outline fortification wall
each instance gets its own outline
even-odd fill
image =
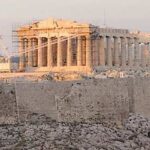
[[[0,117],[8,118],[8,116],[15,118],[17,117],[20,120],[25,120],[28,114],[32,113],[36,113],[45,114],[55,120],[60,121],[90,121],[95,122],[101,121],[105,122],[106,121],[115,122],[119,123],[124,121],[128,116],[130,112],[139,113],[147,117],[150,117],[150,112],[149,114],[150,106],[150,78],[135,78],[137,79],[129,78],[125,79],[95,79],[78,81],[60,82],[26,83],[16,83],[15,87],[12,85],[8,85],[6,86],[10,88],[14,89],[14,94],[9,94],[5,94],[8,88],[4,88],[6,85],[1,84],[0,87],[4,90],[0,95],[2,100],[0,102],[1,110]],[[13,93],[13,90],[9,90],[9,93]],[[9,99],[6,102],[5,98]]]
[[[16,83],[16,93],[18,101],[19,108],[20,118],[25,118],[26,112],[24,112],[24,108],[30,112],[43,113],[50,117],[59,121],[96,121],[101,121],[122,122],[128,116],[129,112],[133,111],[132,100],[132,89],[133,83],[132,79],[119,79],[113,80],[115,79],[100,80],[99,79],[95,80],[73,81],[65,82],[29,83]]]
[[[12,124],[17,122],[17,110],[16,97],[14,85],[1,82],[0,83],[0,124]]]
[[[133,100],[134,108],[134,112],[138,113],[146,117],[150,118],[150,79],[148,78],[138,78],[134,80],[133,93]]]

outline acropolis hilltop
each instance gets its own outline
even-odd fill
[[[22,26],[18,28],[17,33],[19,40],[19,56],[20,60],[19,65],[19,69],[23,71],[44,71],[59,72],[70,71],[89,72],[93,69],[98,69],[102,67],[106,67],[110,68],[115,67],[127,68],[140,67],[146,67],[150,66],[150,34],[137,31],[138,32],[132,32],[127,29],[103,28],[90,24],[75,22],[77,21],[72,21],[60,19],[54,19],[50,18],[42,21],[36,22]]]
[[[150,150],[150,0],[1,0],[0,5],[0,109],[0,150]]]

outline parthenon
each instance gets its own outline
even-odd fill
[[[138,33],[131,33],[129,30],[125,29],[102,28],[89,24],[80,23],[73,21],[69,21],[58,19],[48,19],[43,21],[35,22],[32,24],[20,27],[17,31],[19,40],[19,56],[20,60],[19,65],[20,70],[26,70],[30,69],[34,71],[81,71],[86,72],[90,71],[94,68],[105,67],[130,67],[138,66],[145,67],[150,65],[149,41],[144,41]]]

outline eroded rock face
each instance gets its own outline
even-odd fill
[[[142,150],[150,150],[150,139],[149,135],[150,129],[150,121],[147,119],[139,115],[130,115],[124,126],[122,128],[114,127],[107,127],[101,124],[77,123],[58,123],[43,115],[32,114],[27,117],[27,121],[19,124],[13,125],[0,125],[0,150],[8,149],[13,150],[11,149],[18,150],[51,150],[49,149],[56,150]]]

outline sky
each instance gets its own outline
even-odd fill
[[[132,30],[140,30],[146,32],[150,32],[150,0],[0,0],[0,34],[3,37],[5,45],[11,50],[15,49],[14,44],[12,44],[12,32],[13,28],[22,24],[26,24],[35,20],[41,20],[49,18],[49,17],[56,18],[75,20],[80,22],[89,23],[100,26],[104,26],[104,23],[107,27],[120,28],[126,28]]]

